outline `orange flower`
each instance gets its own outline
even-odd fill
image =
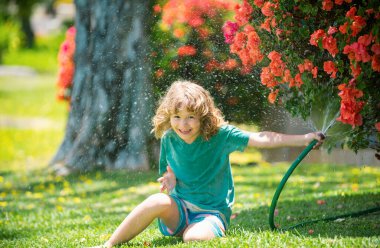
[[[179,64],[178,61],[174,60],[176,61],[171,61],[170,64],[172,69],[175,70],[179,68]]]
[[[286,82],[290,83],[293,79],[291,75],[291,73],[289,69],[285,69],[283,78],[281,79],[285,82]]]
[[[269,32],[271,32],[270,25],[270,20],[271,22],[270,18],[266,18],[262,24],[260,26],[261,28]]]
[[[247,39],[247,35],[243,32],[239,32],[237,33],[236,34],[234,40],[233,38],[233,42],[230,46],[231,53],[237,53],[245,47],[245,44]]]
[[[336,67],[334,62],[332,61],[328,61],[324,62],[324,67],[323,65],[324,70],[327,74],[331,74],[330,77],[332,78],[336,78],[336,74],[338,71],[338,69]]]
[[[316,65],[312,70],[312,72],[311,70],[314,79],[317,78],[318,71],[318,67]]]
[[[195,47],[190,45],[184,45],[186,46],[179,47],[177,52],[178,56],[191,56],[195,55],[197,51]]]
[[[278,84],[275,80],[275,78],[271,72],[269,67],[263,67],[260,75],[261,83],[269,88],[272,88],[278,85]]]
[[[262,14],[267,17],[271,17],[274,16],[274,12],[273,9],[274,9],[276,5],[268,1],[267,2],[266,1],[261,9]]]
[[[185,33],[184,29],[182,28],[178,28],[174,29],[173,33],[174,37],[179,38],[180,38],[184,37]]]
[[[362,101],[357,101],[357,98],[363,97],[363,92],[355,87],[355,79],[352,79],[348,85],[344,84],[339,84],[338,89],[340,90],[339,95],[341,98],[340,115],[337,120],[347,124],[349,124],[353,127],[362,125],[362,117],[360,112],[363,107],[365,103]]]
[[[224,62],[221,66],[221,69],[227,70],[231,70],[235,69],[238,65],[237,61],[234,59],[229,58],[228,60]]]
[[[275,51],[273,51],[269,53],[268,57],[271,61],[269,65],[271,72],[274,76],[278,77],[282,76],[286,66],[285,67],[285,63],[281,60],[281,54]]]
[[[303,73],[305,70],[304,64],[299,64],[298,67],[300,73]]]
[[[296,75],[294,79],[295,79],[295,85],[293,85],[299,88],[305,83],[302,81],[302,79],[301,74],[299,73],[297,74]]]
[[[273,91],[273,89],[268,96],[268,101],[272,104],[274,104],[276,100],[279,90],[280,89],[276,89],[276,90]]]
[[[248,23],[249,19],[250,20],[253,9],[251,5],[249,4],[247,0],[244,0],[242,4],[235,7],[235,19],[237,23],[239,26],[243,26]]]
[[[254,0],[254,4],[258,7],[261,8],[264,4],[265,1],[263,0]]]

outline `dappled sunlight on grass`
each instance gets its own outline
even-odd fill
[[[30,242],[6,238],[14,231],[22,229],[27,230],[28,240],[33,240],[45,248],[60,238],[56,232],[64,232],[71,237],[72,243],[75,239],[83,244],[93,244],[93,241],[104,242],[114,229],[136,205],[150,195],[159,192],[159,185],[156,181],[157,171],[143,172],[122,171],[110,172],[97,172],[67,177],[56,177],[40,169],[22,173],[9,172],[0,174],[0,222],[4,233],[2,237],[7,242]],[[357,167],[309,164],[300,166],[289,180],[281,196],[278,206],[276,220],[283,227],[309,219],[363,209],[380,203],[380,168],[372,167]],[[268,209],[275,190],[289,164],[281,164],[274,166],[261,165],[259,162],[256,166],[233,166],[236,196],[236,201],[233,211],[234,215],[227,239],[213,241],[211,246],[225,242],[231,244],[245,242],[247,237],[257,244],[267,239],[283,240],[285,234],[291,244],[297,240],[303,243],[307,242],[302,235],[312,238],[322,234],[332,238],[336,235],[354,235],[353,228],[359,226],[361,230],[356,235],[369,237],[379,235],[378,215],[344,220],[340,223],[334,223],[335,229],[327,233],[323,228],[330,224],[317,223],[307,227],[297,229],[297,233],[277,234],[268,231]],[[142,245],[146,242],[167,245],[174,242],[173,245],[186,246],[173,239],[162,238],[154,223],[141,235],[133,241],[133,245]],[[74,238],[78,235],[71,230],[76,230],[84,234],[82,238]],[[313,228],[314,235],[308,234],[309,228]],[[40,232],[44,233],[45,240],[40,239]],[[367,243],[372,244],[377,241],[368,239]],[[349,244],[342,237],[341,244]],[[69,242],[68,247],[75,247]],[[322,239],[322,243],[328,242]]]

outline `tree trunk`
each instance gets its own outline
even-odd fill
[[[152,137],[150,133],[153,102],[151,88],[149,52],[149,37],[151,10],[151,2],[138,0],[116,0],[112,1],[96,0],[76,0],[76,33],[75,72],[70,112],[63,142],[50,165],[62,164],[71,169],[83,172],[97,168],[108,169],[116,169],[123,168],[139,170],[149,169]]]

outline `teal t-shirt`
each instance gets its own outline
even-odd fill
[[[176,186],[172,193],[182,199],[206,210],[217,210],[223,214],[229,224],[232,204],[234,203],[234,186],[229,158],[230,153],[238,150],[243,151],[248,144],[249,134],[240,130],[232,125],[225,125],[220,128],[218,132],[207,141],[199,136],[190,145],[185,142],[171,129],[167,130],[161,140],[161,146],[159,166],[159,172],[161,176],[166,170],[166,166],[170,165],[177,179]]]

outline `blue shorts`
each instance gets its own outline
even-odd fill
[[[159,229],[162,234],[166,236],[173,236],[182,235],[183,231],[191,224],[203,221],[207,221],[209,223],[212,230],[216,237],[223,237],[225,234],[225,230],[226,230],[224,222],[219,213],[215,211],[193,211],[189,209],[186,205],[184,201],[173,195],[169,195],[176,203],[178,208],[179,214],[179,222],[177,228],[174,230],[169,229],[159,218],[158,223]]]

